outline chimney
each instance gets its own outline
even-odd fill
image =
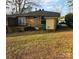
[[[41,11],[41,9],[38,10]]]
[[[41,10],[44,11],[44,9]]]

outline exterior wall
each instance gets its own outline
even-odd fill
[[[46,17],[46,29],[53,30],[57,29],[56,28],[57,22],[57,18],[50,17]]]
[[[17,18],[7,18],[7,22],[8,26],[16,26],[17,24]]]
[[[26,17],[26,21],[27,25],[35,26],[34,25],[34,21],[33,17]]]
[[[34,17],[24,17],[23,19],[26,19],[24,21],[21,22],[24,22],[24,24],[26,24],[26,25],[30,25],[34,27],[36,26],[39,27],[40,30],[42,25],[41,23],[41,17],[34,18]],[[56,25],[57,25],[57,17],[45,17],[46,18],[46,30],[55,30],[56,29]],[[9,27],[9,25],[17,25],[15,24],[16,21],[15,21],[15,19],[11,19],[8,22],[6,22],[6,25],[8,25],[7,27],[7,30],[8,32],[15,32],[15,31],[18,31],[18,29],[21,29],[23,31],[24,28],[23,26],[22,27],[20,26],[18,27],[19,26]],[[16,20],[18,20],[17,18]],[[22,19],[22,18],[21,18]]]
[[[39,17],[36,18],[32,17],[26,17],[26,22],[27,24],[32,26],[35,27],[35,26],[40,27],[41,25],[41,18]]]

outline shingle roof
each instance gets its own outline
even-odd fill
[[[19,16],[42,16],[55,17],[59,17],[60,15],[60,13],[56,12],[44,11],[33,11],[28,13],[15,15],[7,15],[11,17],[12,16],[14,17]]]
[[[23,16],[47,16],[52,17],[50,16],[55,17],[59,17],[60,15],[60,13],[55,12],[43,11],[33,11],[26,14],[23,14]],[[22,16],[22,15],[21,14],[21,16]]]

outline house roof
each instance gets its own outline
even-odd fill
[[[41,16],[54,17],[59,17],[60,15],[61,14],[57,12],[45,11],[33,11],[28,13],[22,14],[18,14],[12,15],[8,15],[6,16],[11,17],[22,16]]]

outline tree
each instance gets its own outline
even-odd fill
[[[67,4],[69,7],[73,6],[73,0],[67,0]]]
[[[15,13],[20,13],[18,14],[23,13],[24,10],[27,9],[28,9],[28,12],[31,11],[32,7],[34,6],[38,6],[39,7],[41,5],[37,4],[37,2],[30,0],[7,0],[6,3],[6,9],[9,9],[11,7],[12,12],[11,10],[12,14]],[[14,11],[15,11],[15,12],[14,13]]]
[[[73,28],[73,14],[71,13],[67,14],[65,17],[65,21],[67,25],[71,28]]]
[[[73,0],[67,0],[67,6],[71,9],[71,13],[68,13],[65,17],[65,21],[67,25],[71,28],[73,28],[73,13],[72,12],[73,8],[72,10],[73,6]]]

